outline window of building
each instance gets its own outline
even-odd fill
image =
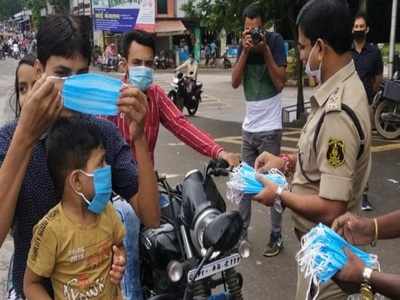
[[[157,0],[157,12],[158,14],[167,15],[168,13],[168,0]]]

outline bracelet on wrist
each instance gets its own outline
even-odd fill
[[[361,300],[374,300],[374,294],[370,285],[366,283],[362,283],[361,285],[360,292]]]
[[[292,161],[289,156],[290,155],[285,154],[281,154],[280,157],[285,163],[283,170],[282,170],[286,177],[289,177],[293,175],[294,171],[294,169]]]
[[[376,246],[379,234],[379,230],[378,225],[377,218],[375,218],[373,219],[374,225],[374,238],[372,242],[371,241],[371,246],[374,247]]]

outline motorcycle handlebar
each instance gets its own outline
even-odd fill
[[[214,159],[216,160],[211,160],[208,164],[207,169],[207,173],[211,175],[219,177],[220,176],[228,176],[230,171],[230,167],[227,161],[226,161],[222,159]]]

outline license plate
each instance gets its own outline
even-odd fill
[[[233,255],[219,259],[219,260],[212,262],[204,266],[195,279],[195,281],[196,281],[209,277],[218,273],[234,267],[240,264],[241,258],[239,254],[233,254]],[[188,272],[188,280],[194,276],[197,269],[193,269]]]

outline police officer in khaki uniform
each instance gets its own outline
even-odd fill
[[[261,172],[273,168],[280,168],[283,172],[294,171],[291,191],[285,191],[267,180],[259,179],[265,184],[265,189],[253,199],[271,207],[279,196],[283,204],[293,212],[295,231],[299,240],[317,223],[321,222],[330,226],[335,218],[348,211],[355,211],[359,206],[363,191],[368,179],[371,163],[371,131],[367,95],[355,68],[350,50],[352,43],[352,21],[349,10],[344,0],[312,0],[306,4],[300,13],[297,22],[298,26],[300,55],[308,74],[315,77],[320,82],[320,86],[311,99],[312,110],[304,127],[299,141],[297,154],[277,157],[265,152],[257,159],[255,167]],[[318,299],[346,299],[346,294],[332,281],[320,287]],[[299,271],[296,300],[305,300],[311,283]],[[311,297],[317,288],[311,286]]]

